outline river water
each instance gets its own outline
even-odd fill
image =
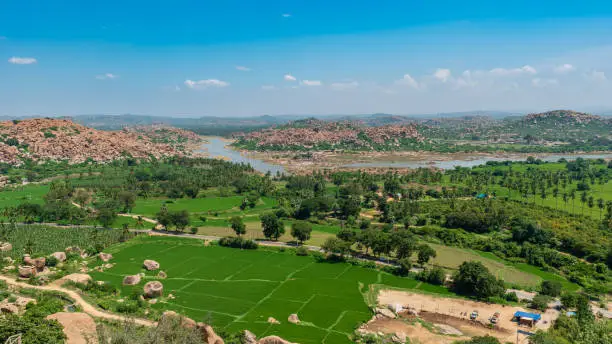
[[[484,164],[488,161],[524,161],[526,157],[523,156],[519,157],[478,157],[474,159],[469,158],[452,160],[441,161],[419,160],[398,162],[388,161],[380,161],[369,163],[357,163],[343,165],[339,167],[360,168],[406,168],[435,167],[443,169],[451,169],[456,166],[465,167],[472,167]],[[211,157],[222,157],[230,161],[237,163],[245,163],[249,164],[258,171],[265,173],[269,171],[273,174],[286,172],[282,166],[269,163],[262,160],[253,158],[227,147],[227,142],[220,138],[214,137],[207,138],[207,142],[202,144],[202,151],[207,151]],[[569,154],[534,154],[534,156],[544,161],[551,162],[557,161],[562,158],[569,160],[574,160],[579,157],[586,159],[612,159],[612,153],[592,154]]]
[[[210,138],[206,138],[207,142],[202,144],[202,151],[207,151],[212,158],[217,157],[237,163],[243,163],[250,164],[254,169],[263,173],[271,172],[273,174],[286,172],[285,171],[282,166],[268,163],[262,160],[253,158],[242,154],[226,146],[228,143],[221,138],[214,137]]]

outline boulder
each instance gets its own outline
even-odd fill
[[[145,284],[143,289],[145,297],[150,298],[154,298],[159,297],[163,295],[163,286],[161,282],[157,281],[150,281]]]
[[[23,260],[24,265],[34,265],[33,261],[29,254],[24,254],[23,257],[22,262]]]
[[[17,305],[10,303],[6,303],[8,304],[0,304],[0,313],[7,314],[17,314],[19,313],[19,309]]]
[[[280,324],[280,322],[274,318],[273,317],[269,317],[267,320],[268,323],[273,324]]]
[[[55,258],[58,262],[64,262],[66,259],[67,258],[65,253],[63,252],[55,252],[50,255]]]
[[[197,323],[196,327],[200,332],[205,343],[210,344],[224,344],[224,343],[223,339],[216,334],[211,326],[203,323]]]
[[[65,253],[75,253],[80,255],[82,252],[81,248],[75,246],[73,247],[68,247],[65,249]]]
[[[4,261],[8,263],[9,264],[13,264],[15,262],[14,259],[13,259],[10,257],[4,257],[3,260]]]
[[[268,336],[259,340],[258,344],[292,344],[292,343],[280,337],[276,336]]]
[[[1,242],[0,245],[0,251],[4,252],[11,251],[12,249],[12,245],[8,242]]]
[[[256,335],[253,333],[247,330],[244,330],[244,334],[243,338],[244,340],[244,344],[258,344],[257,341]]]
[[[402,332],[396,332],[392,335],[391,340],[395,343],[403,344],[407,342],[407,337],[406,333]]]
[[[100,252],[98,256],[103,262],[107,262],[113,258],[112,254],[104,253]]]
[[[390,310],[386,308],[377,308],[375,313],[384,317],[394,319],[396,318],[396,314]]]
[[[139,284],[141,280],[141,276],[138,274],[136,275],[132,275],[126,276],[123,280],[123,285],[135,285]]]
[[[160,271],[157,276],[158,278],[163,279],[167,278],[167,274],[163,271]]]
[[[42,257],[41,257],[33,260],[34,265],[38,271],[42,271],[44,268],[46,264],[46,258]]]
[[[88,282],[92,280],[92,278],[90,275],[82,273],[74,273],[65,276],[61,279],[67,281],[71,281],[75,283],[83,284],[87,284]]]
[[[180,318],[181,322],[181,326],[185,327],[186,328],[194,328],[198,325],[196,323],[193,319],[186,317],[185,317],[173,311],[165,311],[164,313],[163,311],[161,318],[160,317],[160,322],[168,321],[176,318]]]
[[[158,270],[160,266],[158,262],[151,260],[145,260],[143,263],[144,268],[149,271],[151,271]]]
[[[29,278],[36,275],[36,269],[34,266],[28,265],[21,265],[23,266],[19,266],[18,271],[19,269],[19,276],[23,278]]]
[[[300,319],[299,319],[297,314],[290,314],[288,318],[289,323],[298,324],[300,323]]]

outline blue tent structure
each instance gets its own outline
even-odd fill
[[[526,312],[519,311],[515,312],[514,317],[519,323],[519,324],[523,324],[532,326],[541,319],[541,315],[539,314]]]

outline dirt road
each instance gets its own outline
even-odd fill
[[[34,289],[48,291],[60,292],[67,295],[69,297],[74,300],[76,305],[80,306],[83,312],[97,318],[101,318],[118,321],[126,321],[128,320],[133,321],[137,324],[143,326],[156,326],[156,323],[152,321],[144,319],[127,317],[109,313],[98,309],[84,300],[80,294],[75,291],[54,285],[40,286],[35,286],[22,282],[18,281],[14,278],[0,275],[0,280],[4,280],[7,284],[23,288]]]

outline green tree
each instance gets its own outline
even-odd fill
[[[431,258],[435,258],[437,254],[435,250],[427,244],[423,244],[418,247],[418,250],[417,255],[418,253],[417,260],[418,264],[422,266],[428,262]]]
[[[562,284],[558,281],[552,281],[546,280],[541,283],[541,294],[546,295],[553,297],[558,297],[561,293],[562,288]]]
[[[104,228],[108,228],[113,224],[117,217],[117,212],[116,214],[115,210],[110,207],[106,206],[100,208],[97,212],[96,219]]]
[[[291,236],[294,238],[301,244],[306,241],[310,239],[312,230],[312,227],[310,223],[301,221],[298,221],[293,223],[291,229]]]
[[[453,288],[458,294],[474,296],[481,299],[484,299],[495,296],[502,296],[505,290],[503,281],[497,280],[481,262],[471,261],[461,263],[458,272],[454,275],[453,282],[454,280]]]
[[[131,212],[135,204],[137,196],[133,192],[127,191],[120,191],[117,195],[117,200],[122,204],[123,208],[123,212]]]
[[[170,215],[171,223],[175,225],[176,229],[182,231],[189,226],[190,222],[190,218],[189,213],[187,210],[181,210],[179,211],[173,212],[168,215]]]
[[[246,234],[246,227],[241,217],[237,216],[235,216],[230,219],[231,228],[233,229],[237,236],[241,236],[245,234]]]
[[[260,217],[264,236],[269,239],[271,238],[276,240],[285,233],[284,223],[273,213],[269,213],[263,215]]]

